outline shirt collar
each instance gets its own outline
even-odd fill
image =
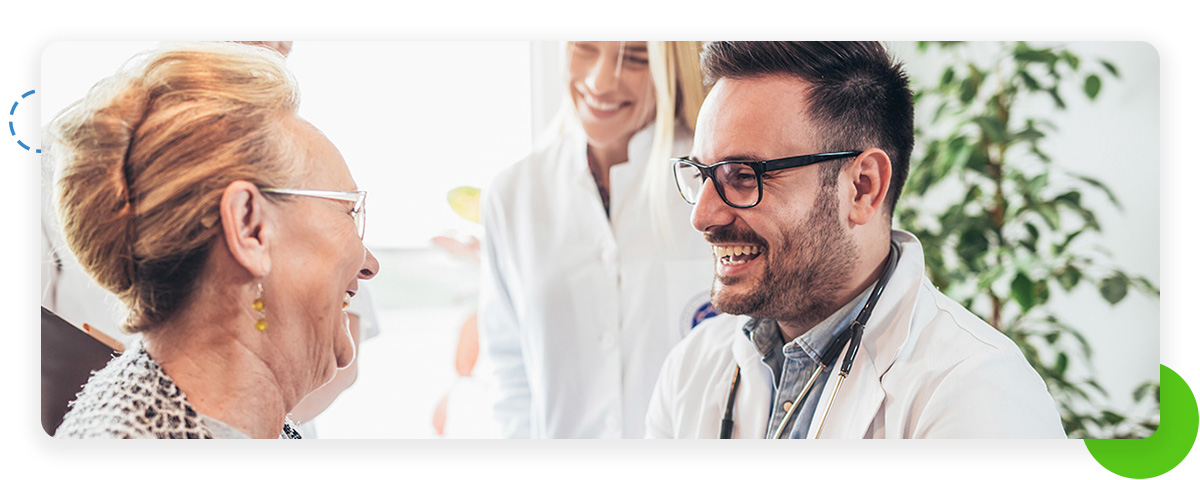
[[[637,170],[649,160],[655,136],[655,121],[651,122],[633,135],[630,140],[628,147],[628,162],[620,165],[638,166]],[[587,137],[581,125],[575,123],[569,126],[565,134],[569,139],[570,148],[586,159],[587,145]],[[591,174],[586,162],[571,162],[572,168],[581,174],[586,173],[587,179],[591,180]],[[684,138],[690,140],[690,133],[685,129],[681,130],[677,123],[675,138],[677,143]],[[686,155],[686,148],[690,148],[690,142],[682,149],[677,147],[672,149],[672,154],[676,154],[681,151]]]
[[[799,355],[804,355],[818,360],[832,342],[834,338],[852,322],[866,302],[873,284],[871,284],[850,301],[815,326],[781,347],[784,355],[790,358]],[[772,352],[780,350],[782,341],[777,322],[758,318],[752,318],[743,325],[743,332],[755,347],[763,358],[767,358]]]

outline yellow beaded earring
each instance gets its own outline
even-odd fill
[[[253,309],[257,312],[259,317],[255,323],[255,328],[260,331],[265,331],[268,325],[267,324],[265,312],[265,304],[263,298],[263,289],[260,281],[257,286],[257,297],[252,304]]]

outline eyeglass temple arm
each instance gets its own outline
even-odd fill
[[[768,161],[760,163],[764,172],[790,168],[801,167],[835,159],[856,156],[863,152],[858,151],[844,151],[800,156]]]

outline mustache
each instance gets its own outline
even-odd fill
[[[751,230],[745,229],[739,229],[731,225],[727,225],[711,231],[703,233],[705,240],[710,243],[738,243],[756,245],[765,248],[767,243],[764,239]]]

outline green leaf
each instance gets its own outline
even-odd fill
[[[1029,234],[1030,241],[1036,243],[1039,237],[1039,232],[1037,228],[1033,224],[1029,223],[1025,223],[1024,225],[1028,234]]]
[[[931,171],[935,178],[942,178],[952,172],[957,170],[959,166],[965,164],[971,153],[972,147],[967,142],[966,137],[957,137],[952,139],[949,143],[944,144],[944,150],[934,160]]]
[[[1062,255],[1067,249],[1072,242],[1081,234],[1087,230],[1087,228],[1081,228],[1081,229],[1071,233],[1064,240],[1061,244],[1054,245],[1053,248],[1054,255],[1057,256]]]
[[[936,109],[932,120],[935,124],[939,122],[944,114],[946,110],[949,106],[949,103],[945,102],[941,102]]]
[[[1029,311],[1034,305],[1034,283],[1023,271],[1016,275],[1011,284],[1011,292],[1012,296],[1020,306],[1023,312]]]
[[[1035,77],[1029,74],[1026,70],[1023,69],[1018,72],[1018,75],[1022,80],[1028,89],[1035,91],[1042,89],[1042,87]]]
[[[1004,124],[998,118],[991,116],[980,116],[975,119],[975,123],[979,125],[987,137],[991,139],[994,143],[1005,143],[1009,141],[1010,137],[1007,132]]]
[[[1115,78],[1120,78],[1119,72],[1116,66],[1110,62],[1105,60],[1101,60],[1101,63],[1107,71],[1111,73]]]
[[[939,88],[944,88],[949,85],[954,81],[955,76],[955,72],[953,66],[951,66],[946,68],[939,82]]]
[[[1053,204],[1047,203],[1039,203],[1031,206],[1035,212],[1039,214],[1047,223],[1052,230],[1058,230],[1060,227],[1060,217],[1057,208]]]
[[[1101,89],[1101,81],[1100,77],[1094,74],[1090,74],[1085,80],[1084,87],[1084,91],[1090,100],[1095,100]]]
[[[1060,377],[1064,375],[1069,365],[1069,360],[1067,356],[1064,352],[1058,352],[1056,360],[1054,370]]]
[[[1032,179],[1024,185],[1024,188],[1032,195],[1036,196],[1040,194],[1041,190],[1047,186],[1049,181],[1049,177],[1048,173],[1042,173]]]
[[[1069,51],[1062,51],[1061,56],[1067,63],[1073,71],[1078,69],[1080,62],[1078,57]]]
[[[1149,295],[1157,296],[1161,295],[1159,289],[1148,279],[1144,277],[1138,277],[1134,279],[1134,285],[1140,290]]]
[[[1062,333],[1057,331],[1053,331],[1046,334],[1045,338],[1048,344],[1053,345],[1056,343],[1061,334]]]
[[[1030,153],[1040,160],[1045,163],[1049,163],[1052,159],[1042,151],[1035,145],[1030,147]]]
[[[1034,283],[1033,288],[1033,298],[1036,305],[1042,305],[1048,302],[1049,298],[1050,290],[1048,286],[1048,283],[1044,278]]]
[[[1068,292],[1073,290],[1079,283],[1082,277],[1082,273],[1079,269],[1072,265],[1068,265],[1056,277],[1062,287]]]
[[[1108,395],[1107,390],[1105,389],[1098,383],[1093,379],[1087,379],[1084,383],[1096,389],[1097,391],[1106,396]]]
[[[981,141],[972,148],[972,152],[965,166],[969,170],[986,175],[986,169],[989,162],[989,159],[983,146],[984,141]]]
[[[991,266],[978,276],[977,286],[981,291],[986,290],[991,288],[993,283],[1002,276],[1009,271],[1006,264],[1003,263]]]
[[[1129,284],[1129,279],[1123,275],[1116,274],[1101,281],[1100,288],[1103,298],[1111,304],[1114,305],[1121,301],[1127,295]]]
[[[1120,210],[1123,211],[1123,206],[1117,198],[1111,189],[1102,182],[1095,178],[1088,176],[1071,173],[1069,173],[1070,176],[1086,183],[1091,186],[1104,192],[1112,204]]]
[[[1058,93],[1057,86],[1049,88],[1045,91],[1049,94],[1055,103],[1056,107],[1059,109],[1065,109],[1066,105],[1065,103]]]
[[[965,263],[977,271],[982,267],[984,256],[988,251],[990,247],[989,242],[983,231],[979,227],[972,226],[963,231],[956,246],[956,252],[963,261]]]
[[[1092,358],[1093,352],[1089,342],[1087,340],[1078,330],[1060,321],[1055,316],[1050,316],[1046,318],[1047,322],[1053,324],[1061,331],[1068,333],[1076,340],[1083,352],[1086,359],[1090,360]]]
[[[1015,51],[1014,58],[1019,61],[1035,63],[1044,63],[1049,64],[1055,62],[1058,58],[1049,49],[1037,50],[1030,49],[1025,45],[1020,45]]]
[[[963,104],[969,104],[975,98],[978,89],[978,85],[975,78],[969,76],[963,79],[960,86],[961,92],[959,98]]]
[[[1141,402],[1142,400],[1151,389],[1158,386],[1152,382],[1145,382],[1140,385],[1134,390],[1133,395],[1135,402]]]
[[[1108,423],[1113,425],[1118,424],[1124,421],[1126,417],[1122,415],[1116,413],[1110,410],[1104,410],[1102,413],[1102,417],[1104,421]]]
[[[1046,137],[1045,133],[1041,131],[1033,121],[1030,120],[1026,122],[1025,128],[1011,135],[1015,141],[1023,141],[1034,142]]]

